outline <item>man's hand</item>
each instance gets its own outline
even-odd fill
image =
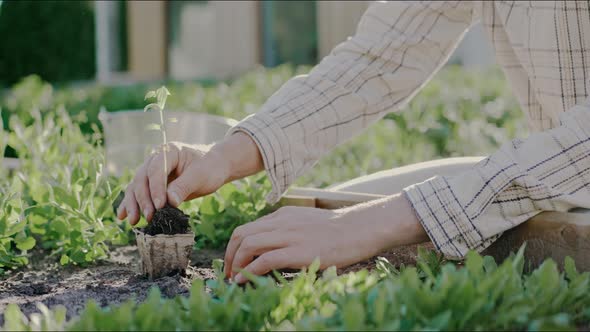
[[[173,206],[177,206],[184,201],[192,199],[212,193],[229,181],[256,173],[263,168],[260,154],[255,144],[246,134],[236,133],[222,142],[212,147],[190,145],[174,142],[169,144],[147,158],[137,171],[133,180],[126,189],[125,196],[118,209],[117,213],[118,219],[128,218],[129,222],[134,225],[138,222],[142,213],[149,222],[156,210],[164,207],[167,202]],[[165,174],[164,161],[164,152],[166,156],[168,174]],[[169,183],[165,183],[166,176]]]
[[[299,269],[309,265],[319,257],[321,270],[330,266],[344,267],[369,258],[393,246],[425,242],[428,238],[424,230],[416,218],[407,200],[399,195],[382,199],[339,210],[325,210],[303,207],[284,207],[275,212],[256,221],[236,228],[228,245],[225,256],[225,275],[239,283],[246,282],[246,278],[239,272],[243,269],[255,275],[261,275],[273,270],[287,268]]]

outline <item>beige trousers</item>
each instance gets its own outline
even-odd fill
[[[402,191],[406,187],[416,183],[422,182],[436,175],[456,175],[469,168],[486,157],[458,157],[456,158],[448,158],[418,163],[379,172],[353,179],[340,184],[334,185],[328,188],[329,190],[388,195],[395,194]]]

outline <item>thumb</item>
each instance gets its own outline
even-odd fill
[[[193,192],[197,191],[199,184],[197,178],[194,173],[188,171],[183,173],[177,178],[168,185],[167,194],[168,202],[175,207],[179,205],[189,197]]]

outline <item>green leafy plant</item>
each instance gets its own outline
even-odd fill
[[[82,134],[79,128],[62,108],[42,118],[40,111],[34,109],[31,113],[34,122],[27,126],[16,115],[11,118],[7,142],[19,155],[20,166],[13,174],[0,181],[0,187],[4,188],[5,194],[0,202],[0,218],[4,226],[0,226],[0,236],[3,237],[4,257],[17,257],[16,262],[25,264],[27,259],[22,255],[14,255],[19,250],[44,249],[62,263],[86,264],[107,257],[110,244],[125,244],[129,239],[129,225],[117,223],[111,205],[121,189],[116,180],[105,175],[102,167],[104,163],[102,149]],[[15,266],[4,262],[4,268]]]
[[[80,316],[64,323],[60,311],[45,311],[34,320],[25,318],[15,304],[6,309],[4,329],[128,330],[320,330],[571,330],[585,326],[590,318],[590,273],[579,273],[569,257],[565,262],[565,274],[559,271],[555,262],[547,260],[530,274],[523,274],[524,258],[524,246],[519,252],[498,265],[491,259],[470,251],[463,266],[435,261],[421,253],[423,267],[405,267],[392,274],[363,271],[337,276],[335,268],[329,268],[319,278],[317,271],[319,265],[317,261],[288,283],[279,276],[279,283],[269,277],[250,277],[253,283],[243,288],[235,284],[225,284],[220,263],[214,263],[219,279],[208,282],[195,281],[188,297],[179,296],[165,300],[155,288],[147,300],[141,304],[131,300],[119,305],[101,308],[91,301]],[[421,275],[419,269],[431,271]]]
[[[3,187],[0,193],[0,274],[5,270],[25,265],[28,263],[27,252],[35,247],[36,241],[27,227],[27,223],[24,217],[24,209],[18,195]]]
[[[191,202],[184,203],[182,207],[184,211],[192,216],[192,226],[197,236],[195,246],[199,248],[222,248],[227,244],[235,228],[241,225],[255,220],[269,212],[271,208],[265,201],[265,197],[270,191],[271,186],[266,175],[259,175],[224,185],[215,193]]]

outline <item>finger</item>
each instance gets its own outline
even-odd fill
[[[126,202],[122,201],[119,206],[118,210],[117,211],[117,218],[122,221],[123,220],[127,217],[127,211],[125,207],[125,203]]]
[[[154,211],[154,207],[151,200],[150,191],[147,178],[144,171],[141,175],[137,175],[136,181],[134,192],[138,205],[143,213],[143,214],[148,222],[152,219]]]
[[[233,277],[240,270],[252,262],[255,256],[259,256],[267,251],[274,250],[288,246],[293,239],[293,234],[277,231],[272,232],[268,232],[260,233],[247,237],[244,239],[236,252],[235,256],[232,261],[230,275]]]
[[[167,199],[169,203],[175,207],[181,204],[184,200],[188,199],[191,195],[199,186],[199,177],[196,171],[192,168],[188,168],[173,181],[169,185],[167,189]]]
[[[165,206],[167,199],[166,189],[168,180],[168,175],[178,167],[179,155],[178,148],[168,144],[162,151],[152,156],[148,162],[146,168],[149,190],[150,190],[151,200],[157,210]],[[166,157],[166,166],[165,163],[165,159]]]
[[[256,221],[237,227],[233,232],[226,249],[224,260],[224,272],[227,278],[231,277],[231,268],[235,254],[241,243],[245,237],[258,233],[273,231],[276,227],[271,218],[275,214],[271,214]]]
[[[130,184],[126,189],[123,198],[123,200],[121,201],[117,210],[117,216],[120,220],[124,220],[128,215],[128,211],[127,207],[126,207],[131,196],[130,192],[134,191],[133,190],[133,184]]]
[[[136,225],[140,218],[139,209],[139,208],[133,191],[131,191],[125,195],[130,197],[129,198],[125,206],[127,213],[127,218],[131,225]]]
[[[252,274],[257,275],[263,275],[271,271],[286,268],[300,268],[298,262],[297,255],[297,251],[292,248],[284,248],[270,251],[269,251],[261,255],[245,267],[242,271],[247,271]],[[248,281],[241,271],[234,279],[237,283],[241,284]]]

